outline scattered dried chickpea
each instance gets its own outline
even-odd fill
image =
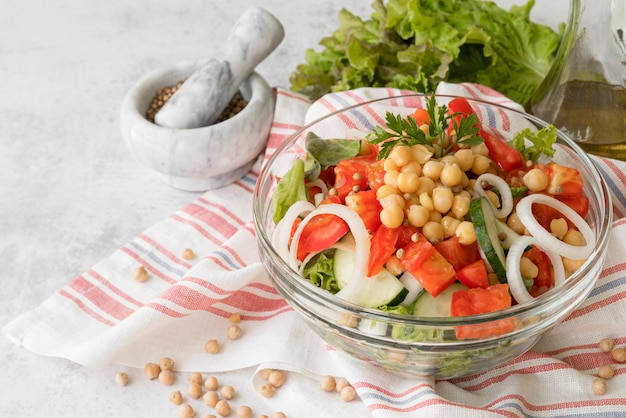
[[[248,406],[243,405],[238,407],[237,407],[236,411],[237,415],[238,418],[252,418],[252,409]]]
[[[356,396],[356,392],[354,388],[351,386],[347,386],[342,389],[340,393],[341,397],[345,402],[349,402],[353,400]]]
[[[601,366],[600,366],[598,370],[598,376],[605,379],[609,379],[613,377],[614,375],[614,370],[612,365],[610,364],[606,364]]]
[[[223,417],[229,416],[231,412],[231,408],[229,403],[226,400],[222,399],[223,400],[219,400],[215,406],[215,412],[219,415]]]
[[[164,357],[159,360],[159,365],[161,370],[173,370],[174,366],[174,360],[168,357]]]
[[[286,414],[285,414],[282,412],[275,412],[272,416],[272,418],[286,418]]]
[[[203,383],[203,377],[201,373],[197,372],[192,372],[188,378],[188,382],[200,385]]]
[[[327,392],[331,392],[331,391],[335,390],[336,385],[336,381],[334,377],[332,376],[324,376],[320,381],[320,385],[323,390]]]
[[[195,256],[195,255],[194,251],[189,248],[186,248],[182,251],[181,256],[182,258],[186,260],[192,260]]]
[[[234,323],[238,323],[241,321],[241,317],[239,313],[232,313],[229,318],[230,322]]]
[[[121,386],[125,386],[128,384],[129,378],[127,374],[123,372],[118,372],[115,377],[115,381],[117,385]]]
[[[144,367],[144,373],[151,381],[159,376],[161,370],[159,365],[155,363],[147,363]]]
[[[217,418],[216,416],[212,414],[209,414],[204,417],[206,418]]]
[[[206,405],[214,408],[219,400],[219,395],[216,391],[212,390],[211,390],[204,394],[203,399],[205,401]]]
[[[350,383],[344,378],[340,378],[336,380],[336,388],[337,392],[341,392],[345,387],[350,386]]]
[[[202,396],[203,392],[202,386],[196,383],[190,383],[187,388],[187,392],[190,397],[194,399],[198,399]]]
[[[233,386],[227,385],[223,386],[220,392],[223,398],[227,400],[230,400],[234,398],[235,394],[235,390]]]
[[[604,352],[610,352],[613,350],[614,346],[614,339],[605,338],[601,340],[600,339],[599,346],[601,351]]]
[[[267,380],[269,376],[273,369],[266,368],[259,371],[259,374],[262,379]]]
[[[236,340],[240,338],[242,334],[242,332],[241,327],[235,324],[228,326],[227,333],[227,337],[231,340]]]
[[[266,384],[261,385],[259,390],[260,390],[261,395],[267,398],[269,398],[273,396],[275,392],[275,388],[270,384],[268,383],[264,383]]]
[[[211,354],[215,354],[219,353],[220,349],[220,347],[218,341],[214,339],[212,339],[205,342],[205,351]]]
[[[171,403],[172,403],[176,405],[181,405],[183,401],[183,397],[180,391],[173,391],[169,394],[168,399]]]
[[[144,282],[148,280],[149,276],[147,270],[142,266],[138,266],[134,271],[133,275],[134,279],[140,282]]]
[[[195,412],[192,406],[186,403],[179,405],[178,413],[178,417],[181,418],[191,418],[195,416]]]
[[[210,376],[205,380],[204,385],[207,390],[214,391],[218,389],[218,379],[214,376]]]
[[[614,348],[611,353],[614,360],[620,363],[626,362],[626,350],[623,348]]]
[[[158,378],[159,382],[163,384],[168,386],[173,384],[175,379],[174,373],[170,370],[162,370],[159,374]]]
[[[593,380],[592,385],[592,389],[595,395],[601,395],[606,393],[606,383],[605,379],[601,378],[597,378]]]
[[[269,375],[267,380],[273,387],[277,388],[281,387],[284,383],[286,379],[284,374],[282,371],[278,370],[273,370]]]

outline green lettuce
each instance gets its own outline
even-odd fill
[[[337,281],[334,275],[334,259],[329,257],[324,253],[320,253],[309,262],[303,271],[303,277],[311,281],[316,286],[326,290],[334,294],[339,291]]]
[[[296,159],[290,169],[280,180],[272,197],[272,205],[274,210],[273,219],[274,223],[278,223],[283,218],[287,211],[295,202],[307,200],[306,191],[304,180],[304,161],[300,159]]]
[[[325,37],[320,41],[321,51],[309,49],[305,52],[305,63],[299,65],[290,77],[292,89],[316,99],[326,93],[364,87],[392,87],[427,93],[432,92],[441,81],[456,82],[476,82],[497,90],[520,103],[525,104],[546,75],[552,64],[562,36],[548,27],[531,22],[529,15],[535,0],[530,0],[523,6],[513,6],[508,12],[490,1],[468,0],[375,0],[372,5],[373,10],[370,19],[363,19],[343,8],[339,14],[339,28],[330,36]]]

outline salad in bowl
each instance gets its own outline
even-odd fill
[[[521,112],[490,103],[458,97],[409,95],[400,97],[376,100],[341,110],[305,126],[282,145],[264,167],[255,190],[255,221],[262,259],[277,289],[323,339],[341,351],[403,374],[447,379],[481,371],[513,358],[531,348],[538,338],[560,321],[585,299],[599,275],[608,238],[611,203],[603,180],[585,153],[554,127]]]

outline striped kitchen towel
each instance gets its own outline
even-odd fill
[[[313,334],[273,288],[259,260],[252,220],[252,193],[261,165],[289,135],[311,120],[345,106],[380,97],[394,96],[404,92],[391,89],[361,89],[327,95],[312,105],[306,98],[277,88],[277,105],[267,150],[249,174],[232,185],[206,193],[149,229],[63,287],[38,307],[19,316],[2,330],[15,343],[41,355],[62,357],[93,368],[115,363],[138,367],[166,355],[176,359],[179,371],[225,372],[248,367],[281,368],[290,372],[289,383],[280,389],[280,395],[266,400],[272,407],[285,411],[289,417],[424,416],[486,417],[621,416],[626,413],[626,364],[615,364],[615,374],[604,396],[594,395],[590,386],[598,366],[610,361],[610,355],[599,351],[597,342],[606,337],[614,338],[617,344],[626,344],[626,329],[622,325],[626,310],[626,163],[603,158],[592,157],[611,189],[615,214],[607,259],[598,283],[587,300],[528,353],[486,372],[449,381],[404,379],[338,353]],[[331,395],[323,397],[316,380],[325,375],[346,376],[358,393],[358,401],[346,403]],[[512,104],[496,92],[474,84],[441,85],[438,93],[463,95]],[[240,314],[245,338],[233,341],[223,338],[232,313]],[[204,350],[204,341],[216,337],[222,344],[220,355],[210,356]],[[148,281],[138,283],[132,275],[140,265],[148,272]],[[257,388],[263,382],[257,371],[250,377]],[[196,256],[189,260],[181,254],[188,247]]]

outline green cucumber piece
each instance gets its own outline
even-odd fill
[[[474,225],[477,241],[485,259],[501,283],[506,283],[506,260],[503,246],[499,239],[498,234],[497,219],[494,214],[490,203],[486,197],[481,197],[470,202],[470,216]]]
[[[504,250],[508,250],[516,239],[521,236],[518,234],[505,223],[497,219],[495,220],[499,240]]]
[[[451,317],[451,302],[452,294],[457,291],[467,290],[468,288],[460,282],[455,282],[438,295],[434,297],[429,293],[425,291],[417,298],[414,307],[413,315],[420,317]]]
[[[349,296],[348,301],[366,307],[375,308],[381,306],[395,306],[404,301],[408,291],[396,276],[384,268],[379,273],[371,277],[356,278],[360,281],[358,290]],[[334,271],[338,286],[341,290],[345,287],[351,279],[355,261],[355,255],[353,252],[341,249],[336,249],[334,257]]]

